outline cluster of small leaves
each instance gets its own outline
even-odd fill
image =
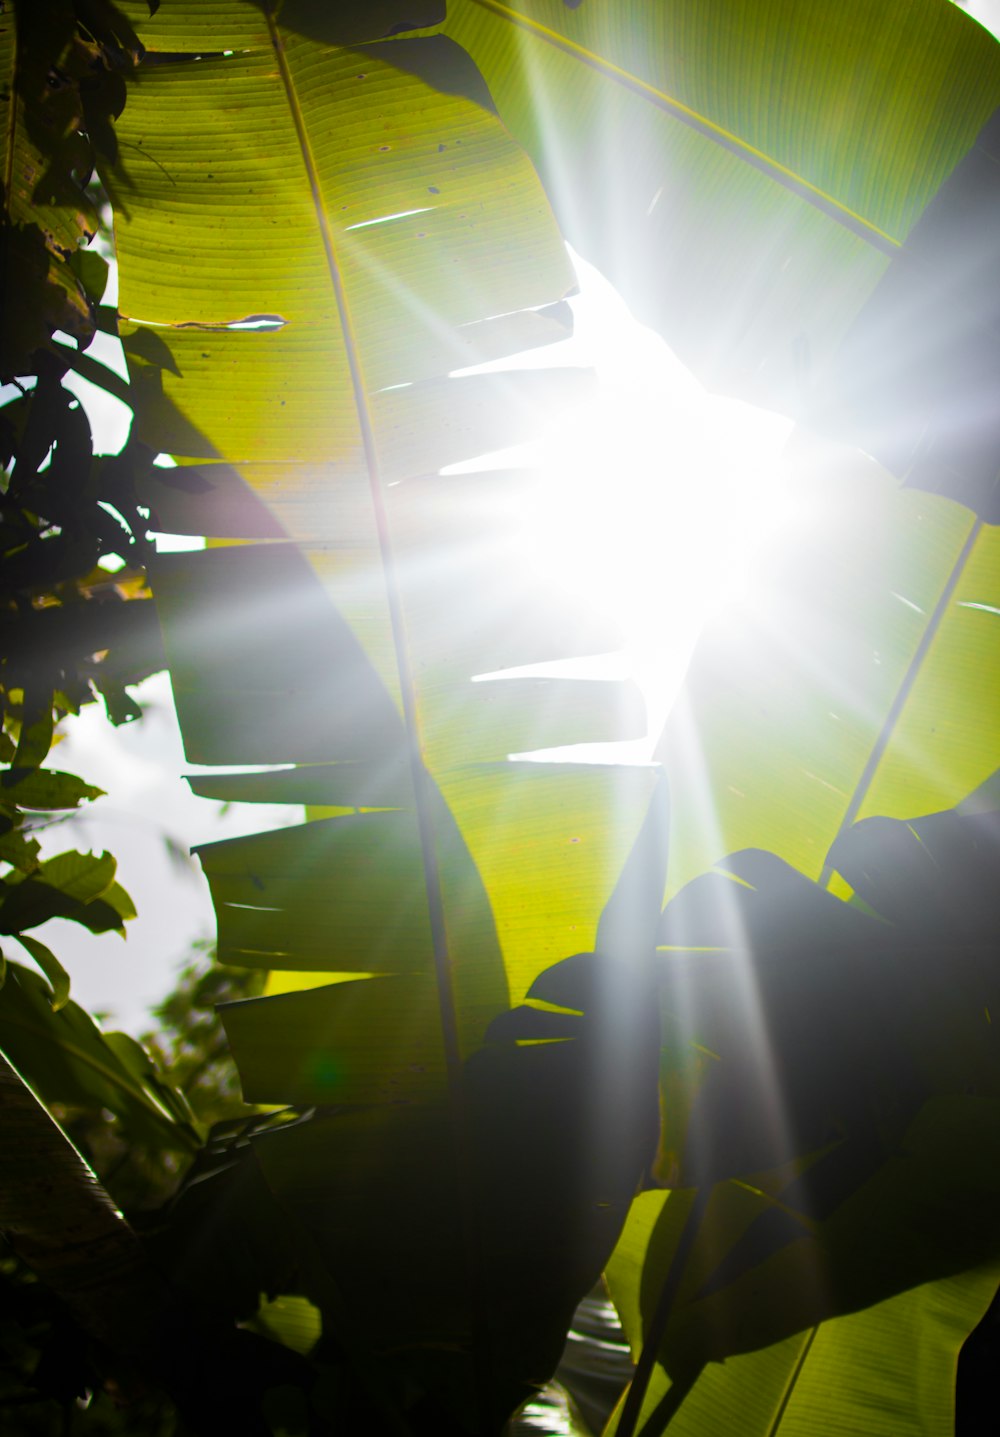
[[[0,860],[8,867],[0,880],[0,934],[14,935],[52,978],[57,1004],[68,996],[68,983],[45,946],[23,934],[55,916],[76,921],[94,932],[120,931],[135,909],[116,881],[112,856],[67,853],[41,863],[35,830],[101,793],[75,775],[44,767],[58,722],[101,695],[112,723],[136,718],[141,711],[125,688],[164,666],[158,630],[140,561],[146,540],[138,523],[130,534],[120,516],[130,507],[122,495],[133,460],[129,452],[104,461],[93,457],[89,424],[78,402],[61,383],[61,363],[55,355],[38,355],[36,385],[0,412],[0,435],[6,467],[4,490],[0,495],[0,764]],[[100,563],[111,554],[126,566],[111,574]]]
[[[113,857],[69,852],[43,862],[35,832],[101,792],[75,775],[44,767],[59,721],[100,696],[113,723],[127,722],[141,713],[127,686],[164,667],[161,642],[145,580],[146,526],[134,498],[135,467],[148,467],[152,456],[134,444],[115,457],[95,458],[90,424],[82,406],[62,381],[72,367],[114,390],[116,377],[82,353],[99,329],[115,327],[100,303],[109,272],[107,262],[91,244],[100,227],[101,193],[92,182],[97,154],[117,161],[113,121],[125,102],[125,77],[142,52],[129,22],[109,0],[55,0],[44,5],[19,4],[14,15],[0,13],[0,109],[4,110],[8,176],[0,219],[0,271],[4,316],[0,372],[11,400],[0,410],[0,921],[0,935],[13,936],[50,979],[55,1010],[67,1002],[70,981],[52,951],[29,931],[55,916],[78,922],[94,932],[121,931],[135,909],[116,881]]]
[[[146,522],[133,497],[134,474],[154,457],[131,443],[118,457],[96,457],[87,414],[63,381],[71,368],[127,400],[127,386],[83,352],[99,330],[115,333],[114,313],[101,307],[109,266],[96,245],[105,195],[92,181],[97,153],[118,160],[113,121],[125,102],[125,79],[142,52],[128,21],[109,0],[26,2],[0,8],[0,110],[7,149],[0,215],[0,380],[5,386],[0,417],[0,937],[13,938],[46,976],[0,957],[0,1046],[93,1163],[131,1202],[155,1204],[170,1192],[201,1137],[188,1103],[127,1034],[104,1033],[69,996],[69,979],[55,955],[32,931],[56,916],[96,932],[121,931],[134,912],[110,854],[67,852],[42,860],[38,832],[101,793],[80,777],[45,766],[61,721],[100,697],[113,724],[138,718],[141,711],[126,687],[163,668],[162,649],[146,582]],[[54,1295],[4,1246],[0,1255],[0,1426],[26,1433],[171,1434],[178,1428],[171,1404],[138,1389],[126,1397]]]
[[[98,154],[116,162],[118,155],[113,123],[125,103],[125,77],[143,51],[129,22],[110,0],[46,0],[46,4],[18,4],[15,27],[9,14],[0,14],[0,98],[8,147],[9,184],[0,218],[0,275],[5,301],[5,318],[0,353],[0,377],[6,380],[34,373],[34,355],[48,347],[54,329],[70,335],[83,347],[92,339],[108,267],[97,253],[85,248],[97,230],[99,211],[88,189]]]
[[[211,944],[194,944],[206,957],[193,959],[183,967],[169,996],[153,1010],[156,1029],[143,1035],[142,1040],[171,1083],[184,1094],[199,1122],[210,1128],[217,1123],[252,1117],[257,1109],[243,1103],[239,1079],[217,1011],[217,1005],[262,994],[267,973],[262,970],[228,968],[215,962]]]
[[[0,413],[0,433],[13,460],[0,501],[0,793],[0,862],[7,866],[0,880],[0,934],[14,935],[52,979],[57,1006],[68,996],[68,981],[46,947],[24,933],[57,916],[77,922],[96,933],[122,929],[135,909],[116,881],[113,857],[69,852],[41,862],[35,830],[101,793],[76,775],[45,767],[57,722],[101,694],[112,722],[125,722],[141,712],[124,687],[158,670],[163,664],[158,632],[141,568],[133,565],[111,575],[97,563],[103,555],[140,546],[87,489],[94,468],[108,469],[126,460],[93,461],[88,421],[69,392],[43,369],[35,389]]]
[[[7,1422],[28,1437],[59,1437],[68,1430],[85,1437],[170,1436],[187,1432],[170,1399],[140,1383],[126,1387],[107,1367],[108,1358],[87,1339],[52,1295],[0,1239],[0,1428]],[[173,991],[153,1013],[156,1027],[142,1039],[146,1050],[123,1034],[101,1034],[78,1007],[70,1001],[56,1019],[73,1023],[72,1044],[96,1063],[143,1070],[161,1105],[178,1107],[186,1094],[202,1123],[233,1127],[255,1113],[241,1101],[236,1075],[214,1007],[215,1003],[257,994],[263,976],[215,967],[204,946],[183,966]],[[94,1077],[87,1087],[83,1076],[68,1101],[48,1101],[48,1106],[126,1213],[139,1226],[154,1220],[151,1211],[168,1201],[192,1153],[171,1144],[169,1127],[139,1109],[136,1091],[128,1102],[122,1086],[115,1101]],[[11,976],[26,1019],[39,1010],[41,983],[27,970],[14,968]],[[111,1043],[101,1053],[92,1045]]]
[[[227,969],[212,962],[205,944],[195,944],[198,953],[183,968],[170,995],[152,1012],[156,1027],[143,1035],[140,1045],[118,1033],[99,1035],[121,1050],[127,1042],[134,1059],[144,1064],[143,1077],[160,1103],[175,1109],[177,1121],[196,1133],[249,1120],[259,1110],[243,1102],[237,1073],[214,1005],[259,994],[264,984],[263,972]],[[97,1102],[96,1095],[81,1092],[76,1103],[54,1103],[53,1112],[122,1209],[132,1218],[155,1209],[171,1198],[190,1160],[191,1150],[172,1146],[161,1131],[135,1122],[133,1113],[118,1113]]]

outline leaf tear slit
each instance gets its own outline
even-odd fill
[[[434,208],[434,206],[425,206],[401,212],[397,212],[353,224],[346,227],[347,232],[370,227],[390,222],[399,219],[425,213]]]
[[[288,323],[281,315],[268,313],[250,315],[238,320],[213,322],[209,321],[193,321],[177,323],[169,327],[184,330],[197,330],[215,332],[238,330],[271,331],[282,329]]]

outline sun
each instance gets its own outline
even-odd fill
[[[525,526],[523,561],[613,620],[622,633],[621,647],[614,653],[480,676],[483,682],[524,674],[633,679],[644,693],[649,720],[646,738],[632,743],[574,745],[573,749],[536,751],[531,757],[599,761],[647,761],[680,686],[695,644],[709,617],[742,590],[751,557],[776,518],[782,486],[781,454],[793,426],[788,418],[708,393],[661,338],[639,323],[607,279],[578,256],[573,255],[581,292],[570,301],[575,316],[572,340],[461,373],[566,364],[593,371],[594,383],[583,386],[582,396],[551,417],[538,444],[486,456],[444,472],[469,472],[504,464],[531,464],[539,478]]]

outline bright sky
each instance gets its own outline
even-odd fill
[[[996,37],[1000,38],[1000,0],[955,0],[962,9]]]

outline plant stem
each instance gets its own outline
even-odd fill
[[[682,1278],[712,1191],[711,1187],[700,1187],[696,1191],[676,1247],[656,1306],[624,1405],[615,1437],[634,1437],[660,1347],[668,1326]],[[654,1415],[658,1416],[662,1407],[667,1404],[666,1417],[658,1431],[671,1420],[692,1385],[700,1368],[695,1368],[689,1380],[675,1382]],[[673,1396],[675,1388],[680,1389],[679,1398]]]
[[[682,1405],[703,1370],[704,1364],[698,1363],[681,1376],[676,1377],[667,1391],[643,1425],[639,1437],[659,1437],[665,1430]]]

